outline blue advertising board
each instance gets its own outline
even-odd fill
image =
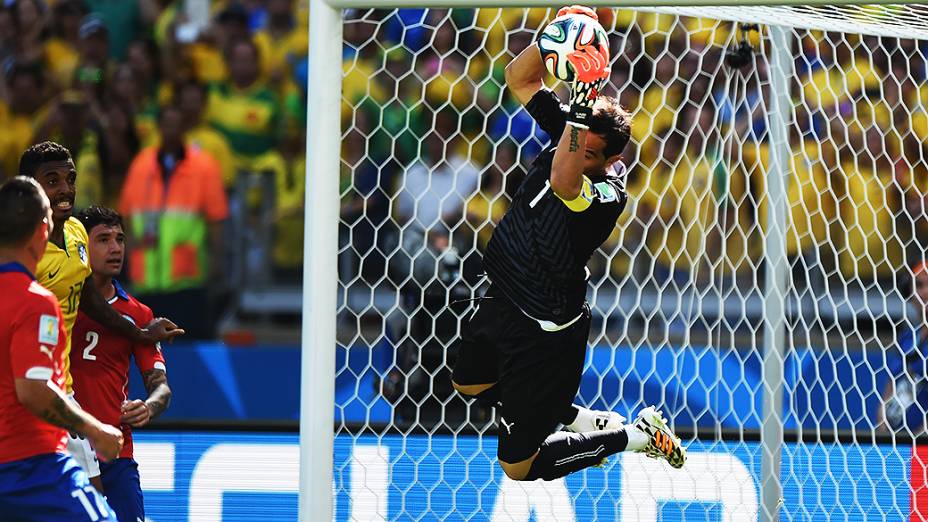
[[[676,425],[752,429],[759,429],[762,397],[761,372],[762,353],[758,350],[688,346],[635,347],[598,345],[590,348],[579,394],[581,402],[596,409],[612,409],[628,416],[644,404],[659,404]],[[165,348],[171,386],[177,399],[161,418],[165,420],[297,421],[299,414],[299,387],[300,351],[296,346],[229,347],[219,343],[176,343]],[[872,429],[875,411],[888,378],[885,368],[892,363],[892,354],[875,351],[834,352],[827,350],[795,347],[784,360],[784,411],[786,428],[843,429]],[[376,382],[390,370],[395,350],[385,339],[375,346],[338,347],[336,353],[336,422],[384,424],[397,418],[390,403],[379,392]],[[145,391],[137,372],[131,372],[130,397],[145,397]]]
[[[336,436],[333,488],[336,520],[548,520],[561,522],[594,520],[623,521],[758,521],[760,506],[761,449],[756,442],[690,442],[689,459],[683,470],[674,470],[664,463],[636,454],[616,455],[602,468],[593,468],[557,481],[519,483],[506,479],[495,462],[496,444],[495,437],[457,436]],[[153,522],[184,521],[296,521],[299,449],[294,434],[162,432],[139,432],[136,438],[148,519]],[[912,448],[888,445],[787,444],[783,447],[781,480],[783,484],[782,520],[822,521],[837,520],[903,520],[909,518],[911,489],[909,481]]]

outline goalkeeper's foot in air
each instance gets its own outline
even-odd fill
[[[664,458],[673,468],[681,468],[686,460],[686,450],[682,445],[680,438],[675,435],[667,425],[667,421],[663,418],[662,413],[652,406],[639,410],[634,426],[648,436],[649,442],[642,451],[651,458]]]

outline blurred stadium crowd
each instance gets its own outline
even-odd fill
[[[531,41],[553,13],[546,9],[350,11],[345,25],[344,106],[346,211],[366,209],[366,223],[349,220],[355,252],[374,266],[360,273],[374,282],[383,275],[369,245],[398,235],[400,250],[417,261],[431,250],[440,254],[449,243],[465,254],[486,244],[490,223],[501,216],[526,167],[547,139],[503,88],[504,65]],[[618,10],[602,20],[612,38],[613,60],[611,89],[634,116],[632,144],[625,151],[632,203],[599,261],[598,273],[622,282],[627,276],[677,282],[679,288],[708,281],[756,289],[763,280],[760,268],[767,214],[765,175],[769,163],[770,43],[765,29],[705,19]],[[898,269],[923,258],[927,227],[924,198],[928,189],[922,145],[928,135],[924,54],[917,42],[798,30],[793,49],[795,72],[790,86],[794,109],[790,115],[787,248],[799,287],[822,289],[829,283],[879,292],[893,290]],[[742,41],[754,48],[741,56],[727,57]],[[397,260],[392,244],[381,245],[390,264]]]
[[[308,8],[305,0],[200,1],[142,0],[7,0],[0,11],[0,52],[4,75],[0,113],[0,178],[15,174],[20,151],[37,140],[54,139],[71,149],[79,172],[77,207],[101,202],[119,209],[131,223],[129,280],[145,302],[182,303],[193,289],[229,303],[227,289],[266,285],[298,285],[302,254]],[[345,10],[343,58],[341,279],[347,284],[398,288],[413,282],[420,290],[452,263],[469,278],[479,271],[476,253],[485,245],[528,165],[548,139],[504,89],[503,69],[554,13],[549,9]],[[693,282],[728,279],[735,285],[757,286],[766,220],[765,173],[769,160],[769,44],[764,28],[741,27],[728,22],[619,10],[603,21],[612,38],[613,74],[610,89],[634,115],[633,142],[625,152],[632,203],[593,269],[599,278]],[[928,180],[923,150],[928,132],[924,53],[916,42],[809,32],[795,42],[794,112],[791,116],[788,249],[797,275],[817,289],[831,282],[858,281],[862,288],[890,289],[899,267],[923,257],[928,232],[925,209]],[[755,47],[742,68],[726,61],[726,52],[743,39]],[[184,323],[184,312],[174,308],[170,315]]]
[[[0,113],[0,179],[16,174],[20,154],[29,144],[47,139],[60,142],[72,152],[78,172],[76,208],[102,203],[122,211],[130,232],[129,283],[152,307],[194,328],[193,337],[211,337],[211,327],[215,314],[202,315],[207,292],[214,302],[243,270],[237,263],[246,232],[262,197],[247,181],[253,172],[271,180],[269,200],[274,202],[280,236],[297,240],[266,261],[285,270],[299,265],[301,258],[301,222],[287,219],[291,208],[301,208],[304,165],[305,90],[308,14],[306,5],[292,0],[237,2],[211,1],[106,0],[6,1],[0,11],[0,54],[4,75]]]

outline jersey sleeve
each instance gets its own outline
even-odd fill
[[[526,105],[526,109],[539,126],[549,135],[552,144],[556,143],[565,130],[567,120],[566,113],[562,107],[558,98],[553,92],[543,87],[537,92]]]
[[[79,219],[73,217],[68,220],[73,226],[70,227],[70,233],[73,234],[78,244],[83,246],[77,248],[83,248],[83,252],[79,252],[78,258],[75,262],[80,262],[81,268],[76,277],[82,282],[92,274],[92,270],[87,251],[90,245],[89,235],[84,225]]]
[[[75,235],[79,242],[89,245],[89,236],[85,227],[82,222],[78,219],[73,217],[68,220],[73,224],[72,233]]]
[[[150,344],[145,344],[137,343],[133,345],[133,356],[135,360],[135,364],[143,375],[147,372],[155,369],[159,369],[166,372],[165,361],[160,347],[160,343]],[[142,326],[147,324],[153,320],[153,312],[146,306],[140,305],[139,325]]]
[[[627,200],[627,196],[621,184],[618,180],[612,178],[599,182],[594,182],[584,175],[582,181],[581,191],[577,197],[572,200],[568,200],[561,198],[555,194],[572,212],[584,212],[597,205],[616,205],[623,210]]]
[[[56,363],[54,359],[57,346],[65,341],[64,324],[56,303],[38,299],[35,304],[25,309],[20,318],[15,322],[11,333],[10,356],[13,377],[40,380],[47,380],[53,377]]]

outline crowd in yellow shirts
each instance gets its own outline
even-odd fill
[[[244,209],[261,206],[261,197],[246,180],[258,173],[270,181],[274,204],[268,260],[281,270],[296,269],[301,263],[308,8],[304,0],[212,1],[204,14],[189,10],[184,2],[165,0],[14,0],[0,8],[0,57],[4,64],[0,109],[0,178],[14,175],[21,150],[41,138],[59,140],[73,152],[79,173],[78,207],[94,202],[117,206],[131,164],[144,147],[159,143],[159,113],[166,104],[182,108],[187,141],[217,161],[227,192],[242,198]],[[343,41],[342,172],[343,243],[366,278],[375,281],[391,270],[397,250],[409,256],[450,244],[465,255],[483,248],[526,167],[548,140],[504,88],[503,69],[510,59],[533,40],[553,9],[346,10]],[[765,185],[772,147],[768,126],[770,42],[763,27],[752,31],[727,22],[614,9],[604,23],[612,38],[613,67],[609,89],[634,116],[633,139],[626,151],[631,201],[598,268],[623,278],[635,259],[653,258],[656,270],[698,278],[721,273],[752,279],[761,259],[768,204]],[[928,228],[923,201],[928,188],[922,145],[928,137],[925,62],[917,43],[810,31],[797,33],[793,43],[795,75],[789,86],[794,107],[789,135],[787,252],[798,268],[820,267],[822,274],[869,280],[889,278],[906,259],[919,258]],[[756,48],[747,68],[726,66],[725,52],[743,38]],[[439,185],[451,192],[443,196],[432,194]],[[421,185],[430,175],[435,185]]]
[[[762,262],[768,207],[766,180],[772,145],[768,126],[770,41],[764,28],[743,28],[729,22],[617,10],[613,20],[603,20],[612,39],[613,62],[610,90],[633,115],[633,140],[625,152],[632,204],[623,215],[600,263],[619,279],[632,268],[632,259],[650,258],[666,277],[728,275],[753,283]],[[785,151],[788,205],[786,249],[795,271],[870,283],[888,281],[907,259],[920,259],[928,228],[922,201],[928,189],[921,145],[928,136],[924,58],[916,42],[808,31],[795,32],[790,53],[795,57],[790,96],[793,106]],[[373,194],[401,225],[411,220],[391,206],[391,196],[406,183],[404,167],[430,154],[419,142],[435,130],[435,118],[446,111],[455,114],[458,134],[439,151],[442,158],[462,157],[481,173],[482,182],[473,184],[475,194],[435,225],[446,228],[459,250],[484,247],[492,223],[502,216],[520,174],[547,140],[506,92],[501,72],[513,55],[529,44],[553,12],[546,9],[348,11],[345,30],[343,126],[367,137],[366,159],[372,163]],[[748,65],[740,70],[725,64],[725,53],[743,39],[755,47]],[[440,158],[424,158],[430,169],[441,169]],[[381,231],[391,231],[391,222],[382,214]],[[454,227],[463,218],[470,226]]]
[[[305,159],[287,153],[286,143],[303,140],[305,124],[305,76],[308,47],[308,1],[290,0],[185,2],[166,0],[14,0],[0,6],[0,56],[5,80],[0,85],[0,179],[16,174],[20,154],[29,144],[47,139],[60,142],[71,150],[79,173],[77,207],[100,203],[117,208],[132,194],[125,194],[127,175],[145,148],[160,143],[159,116],[166,105],[177,106],[183,110],[185,142],[215,161],[229,196],[238,192],[242,178],[268,172],[273,181],[270,185],[284,237],[300,237],[301,223],[286,218],[303,203],[293,201],[294,183],[280,183],[305,165]],[[301,258],[301,241],[272,260],[284,266],[298,266]]]

